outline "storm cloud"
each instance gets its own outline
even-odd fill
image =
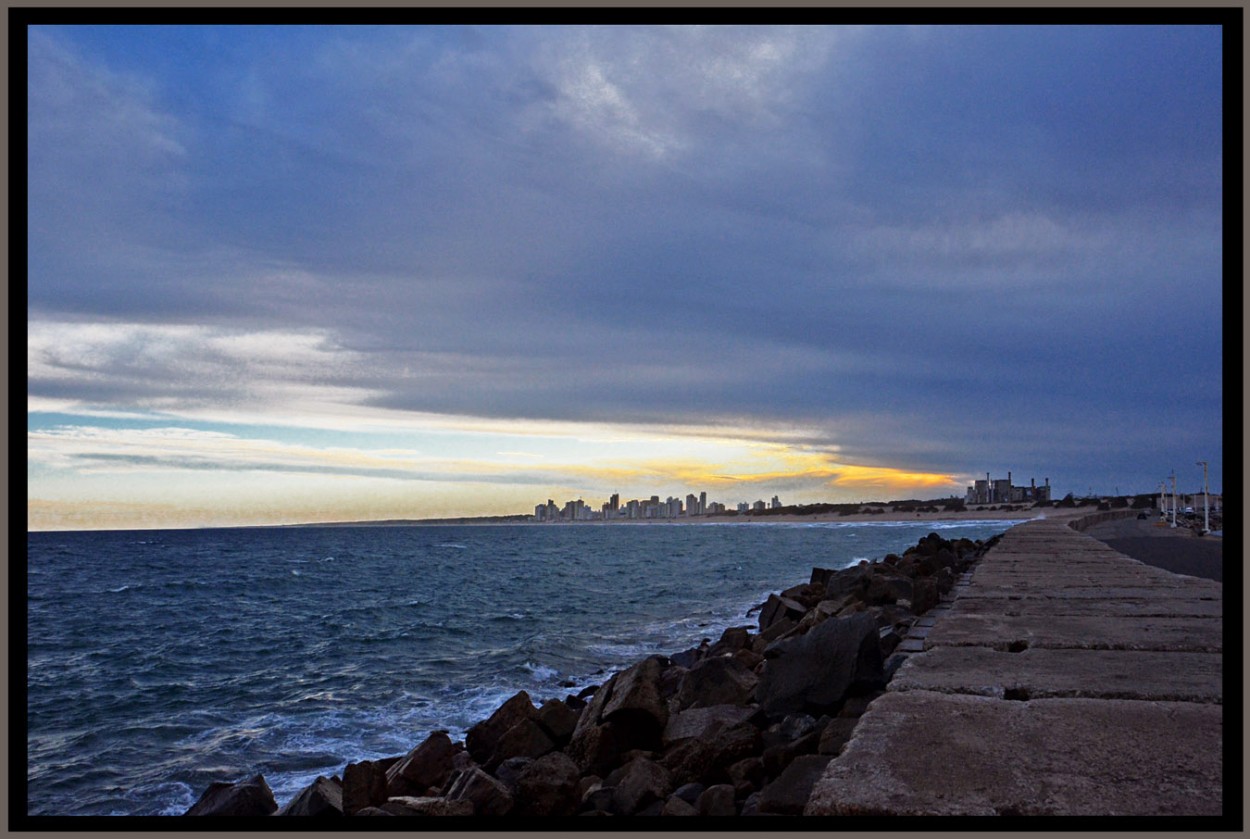
[[[255,416],[340,403],[363,409],[535,421],[810,429],[805,445],[855,464],[955,474],[1034,470],[1072,487],[1154,489],[1168,470],[1222,457],[1223,107],[1221,28],[1212,26],[134,27],[41,26],[28,30],[30,394],[81,410],[178,412],[212,407]]]

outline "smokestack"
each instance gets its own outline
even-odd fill
[[[1010,470],[1008,473],[1008,484],[1011,485],[1012,481],[1012,474]]]
[[[1035,479],[1036,478],[1031,478],[1031,488],[1034,489],[1036,488]]]

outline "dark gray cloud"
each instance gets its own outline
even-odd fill
[[[819,424],[853,462],[948,471],[1004,470],[1024,461],[1071,474],[1149,474],[1198,457],[1221,458],[1222,111],[1220,30],[1200,27],[536,28],[153,32],[45,28],[30,34],[31,318],[215,325],[224,329],[309,331],[349,355],[323,378],[378,406],[487,416],[703,423],[727,417]],[[128,372],[119,358],[83,376],[66,362],[56,377],[32,377],[31,393],[79,396],[103,403],[148,398],[228,400],[257,369],[230,356],[191,372],[175,366]],[[268,369],[257,388],[282,377]]]

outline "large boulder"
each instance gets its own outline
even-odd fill
[[[510,758],[521,757],[537,758],[556,749],[557,745],[542,725],[535,719],[523,719],[511,728],[499,739],[491,756],[483,765],[487,771],[492,772],[504,761]]]
[[[759,679],[750,667],[734,656],[722,656],[714,658],[707,658],[699,662],[684,675],[678,690],[676,699],[678,707],[684,709],[726,704],[744,705],[752,696]]]
[[[613,811],[619,815],[635,815],[654,802],[664,802],[675,788],[672,776],[662,765],[645,758],[636,758],[624,767],[624,771],[615,786],[612,798]]]
[[[500,739],[511,729],[519,723],[537,717],[537,712],[527,692],[521,690],[504,703],[487,719],[476,724],[466,732],[465,745],[469,753],[478,764],[486,764],[494,754]]]
[[[702,793],[696,803],[696,808],[700,816],[736,816],[735,797],[735,789],[733,785],[727,784],[718,784],[709,787]]]
[[[758,711],[757,706],[746,706],[727,704],[693,708],[681,711],[671,716],[662,736],[663,742],[666,747],[689,738],[711,739],[722,729],[731,728],[752,718]]]
[[[343,772],[342,791],[342,802],[344,815],[352,815],[367,807],[377,807],[387,800],[387,770],[401,760],[398,756],[377,761],[361,761],[347,764]]]
[[[615,766],[622,755],[630,749],[657,749],[660,745],[660,736],[668,719],[668,708],[661,695],[660,680],[664,667],[660,657],[652,656],[613,676],[594,695],[590,703],[581,713],[565,751],[579,766],[584,773],[601,774]]]
[[[867,584],[868,577],[870,573],[870,565],[865,562],[852,567],[838,570],[813,568],[811,580],[812,584],[821,584],[824,588],[823,599],[834,599],[845,595],[862,593]]]
[[[803,603],[791,598],[771,594],[761,608],[758,619],[760,632],[765,631],[783,617],[787,617],[797,622],[808,609]]]
[[[391,798],[377,808],[367,808],[359,814],[378,815],[385,814],[395,816],[474,816],[473,803],[467,800],[450,800],[441,797],[423,796],[416,797],[400,796]]]
[[[719,728],[708,738],[688,738],[677,742],[665,751],[660,761],[672,774],[674,782],[679,786],[691,783],[720,783],[728,779],[727,770],[734,763],[759,754],[762,746],[759,730],[748,721],[731,726]]]
[[[616,718],[626,716],[651,718],[657,731],[662,729],[668,718],[667,704],[662,699],[659,683],[663,666],[661,657],[651,656],[612,677],[609,696],[600,713],[601,721],[609,722]]]
[[[729,627],[723,632],[721,638],[706,651],[706,655],[714,657],[733,652],[746,648],[750,642],[750,628],[745,626]],[[688,663],[681,663],[681,666],[688,668],[696,662],[692,661]]]
[[[819,780],[826,767],[834,758],[830,755],[809,754],[796,757],[776,779],[761,790],[758,800],[758,809],[760,813],[768,813],[782,815],[802,815],[815,783]]]
[[[581,798],[579,793],[580,769],[572,759],[560,752],[554,752],[535,760],[523,769],[517,780],[514,813],[518,815],[543,817],[573,815]]]
[[[272,791],[262,775],[258,774],[246,780],[236,783],[218,782],[212,783],[199,799],[184,815],[189,816],[268,816],[278,810]]]
[[[558,748],[565,746],[569,741],[580,717],[580,713],[564,701],[556,699],[549,699],[538,709],[535,719]]]
[[[473,767],[460,773],[449,789],[446,798],[450,801],[467,801],[472,803],[474,816],[496,816],[505,815],[513,809],[514,801],[512,794],[504,784],[478,767]]]
[[[274,814],[278,816],[325,816],[340,817],[344,815],[342,790],[342,783],[334,779],[318,776],[313,783],[304,789]]]
[[[769,716],[779,717],[798,712],[821,713],[835,705],[852,689],[879,687],[884,683],[878,629],[872,614],[861,613],[845,618],[830,618],[803,635],[778,641],[765,650],[766,661],[761,673],[756,693],[759,704]]]
[[[905,576],[887,573],[882,569],[883,573],[874,573],[869,579],[869,583],[864,593],[864,601],[874,605],[895,603],[900,600],[908,600],[912,597],[913,585],[911,580]]]
[[[432,733],[421,743],[387,770],[387,797],[422,797],[432,788],[442,790],[454,770],[454,757],[463,749],[451,741],[446,731],[439,730]]]

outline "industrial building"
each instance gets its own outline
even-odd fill
[[[1044,478],[1044,486],[1037,486],[1035,479],[1031,479],[1029,486],[1013,486],[1012,481],[1012,474],[1009,470],[1005,479],[992,479],[989,472],[984,480],[976,480],[973,485],[968,487],[965,500],[965,504],[992,504],[1029,503],[1051,500],[1049,478]]]

